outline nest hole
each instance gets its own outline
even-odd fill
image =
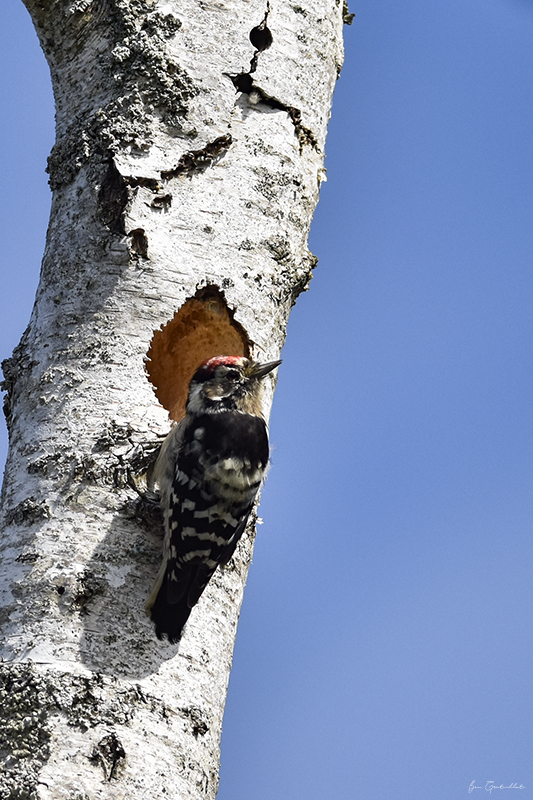
[[[233,355],[250,357],[250,342],[245,330],[234,318],[234,312],[228,307],[222,292],[216,286],[209,286],[198,291],[194,297],[188,299],[171,320],[154,333],[147,355],[146,371],[159,401],[168,412],[171,419],[177,421],[184,417],[190,379],[200,364],[207,359],[219,355]]]

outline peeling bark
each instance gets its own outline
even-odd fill
[[[77,799],[88,798],[214,798],[217,789],[220,731],[238,618],[255,532],[251,524],[230,563],[213,578],[192,615],[179,646],[157,641],[143,607],[159,566],[161,525],[158,514],[143,504],[136,490],[169,426],[169,415],[179,417],[187,380],[200,359],[236,347],[264,361],[279,357],[289,312],[299,293],[307,288],[316,259],[307,251],[308,232],[323,175],[323,151],[333,88],[342,63],[342,24],[347,12],[340,0],[310,0],[304,5],[251,0],[247,4],[134,0],[26,0],[51,70],[57,109],[57,139],[48,163],[53,201],[39,288],[30,323],[12,357],[4,363],[5,409],[11,443],[3,486],[0,591],[0,704],[1,798]],[[274,386],[269,382],[265,412],[269,410]]]

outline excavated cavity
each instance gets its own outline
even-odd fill
[[[184,416],[189,382],[194,372],[203,361],[215,355],[238,355],[249,356],[250,350],[249,338],[245,330],[234,318],[232,310],[228,308],[223,293],[215,286],[208,286],[198,291],[194,297],[189,298],[171,320],[154,333],[147,355],[146,371],[159,401],[169,413],[170,418],[177,421]]]

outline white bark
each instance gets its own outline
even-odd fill
[[[4,769],[0,774],[0,798],[214,798],[217,787],[220,732],[236,628],[255,533],[248,531],[229,567],[216,573],[191,617],[179,646],[158,642],[143,609],[159,564],[158,522],[140,515],[137,497],[126,481],[127,470],[139,473],[168,427],[168,412],[159,404],[144,367],[152,338],[201,287],[215,287],[223,295],[251,354],[265,361],[279,357],[291,304],[308,283],[314,261],[307,248],[307,237],[323,171],[323,151],[332,93],[342,60],[342,5],[334,0],[258,0],[215,2],[136,0],[26,0],[51,68],[57,107],[57,140],[49,164],[53,203],[39,289],[30,324],[13,356],[4,366],[10,448],[3,489],[0,590],[0,718]],[[271,48],[255,51],[248,34],[264,21],[273,38]],[[181,350],[170,357],[187,363],[187,340],[181,339]],[[237,91],[230,77],[251,74],[238,84],[249,92]],[[215,298],[213,319],[221,315]]]

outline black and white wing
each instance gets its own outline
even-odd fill
[[[192,608],[196,604],[217,566],[226,564],[233,554],[246,525],[267,466],[269,452],[266,425],[261,417],[229,411],[186,418],[174,430],[164,448],[177,454],[170,459],[162,452],[164,467],[158,469],[165,520],[165,559],[153,592],[147,604],[159,638],[166,634],[171,642],[178,641]],[[164,475],[169,463],[173,465],[171,473]]]

